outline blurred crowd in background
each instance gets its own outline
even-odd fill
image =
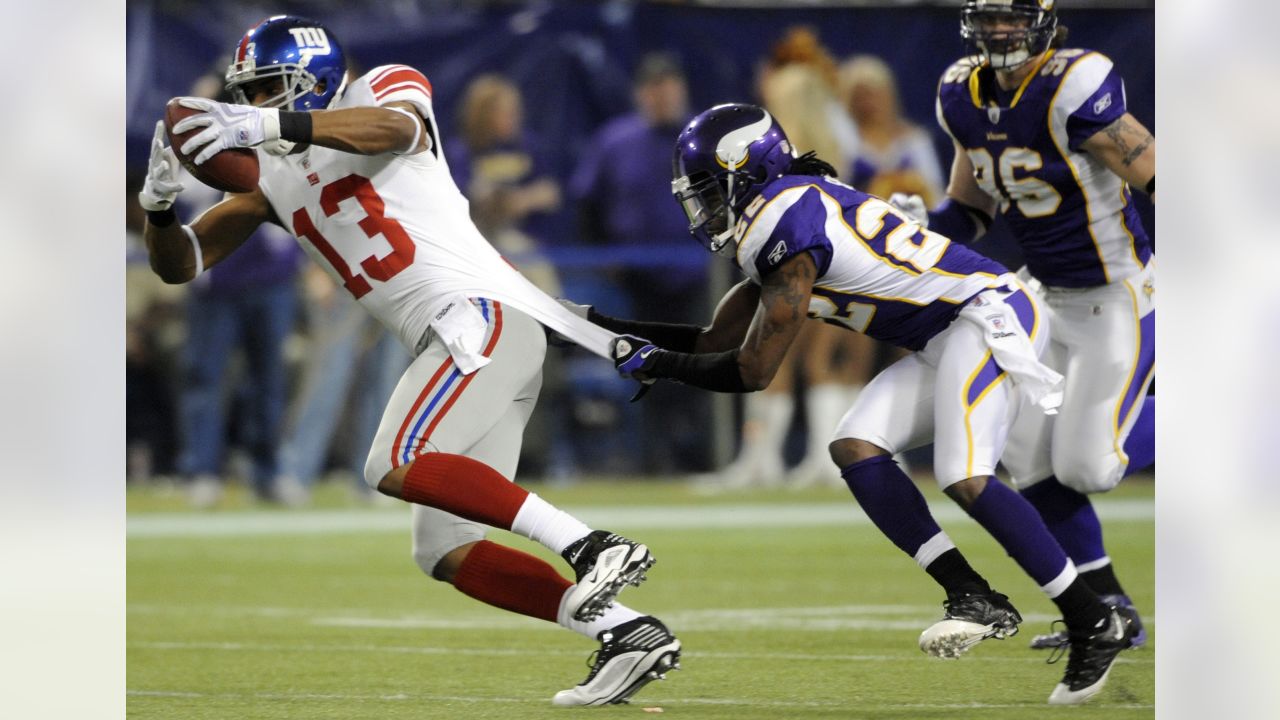
[[[260,499],[302,505],[322,479],[345,483],[358,498],[371,500],[359,473],[384,404],[411,356],[317,268],[284,230],[265,227],[232,257],[188,286],[165,286],[148,269],[136,200],[152,131],[169,97],[186,94],[221,97],[221,73],[244,30],[271,13],[310,15],[331,28],[355,64],[354,73],[388,62],[412,64],[431,79],[446,157],[478,227],[507,258],[549,294],[596,305],[610,315],[703,323],[738,271],[689,240],[683,213],[670,194],[672,142],[694,113],[718,102],[759,102],[777,117],[800,152],[813,150],[836,166],[842,180],[878,195],[919,192],[931,206],[943,198],[952,147],[933,119],[933,95],[942,70],[961,55],[958,3],[904,3],[904,7],[719,7],[667,2],[420,2],[352,9],[342,3],[131,3],[128,10],[127,347],[127,465],[130,482],[181,481],[197,507],[215,504],[229,481],[244,482]],[[633,388],[604,360],[577,350],[549,351],[541,400],[526,435],[519,476],[567,483],[584,475],[690,477],[711,488],[840,483],[825,451],[825,436],[870,377],[898,354],[861,336],[811,322],[772,387],[738,401],[661,383],[640,403],[627,403]],[[1154,131],[1154,17],[1146,3],[1129,3],[1127,8],[1059,7],[1073,44],[1110,54],[1125,77],[1129,108]],[[219,200],[219,194],[187,176],[179,203],[186,218]],[[1018,254],[998,226],[977,247],[1016,269]],[[1144,198],[1139,209],[1154,236],[1154,219]]]

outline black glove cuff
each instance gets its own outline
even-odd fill
[[[310,112],[300,111],[287,111],[281,110],[279,114],[280,137],[284,140],[302,144],[306,144],[312,142],[312,117]]]
[[[683,353],[695,352],[697,339],[704,329],[700,326],[654,322],[646,322],[614,318],[597,312],[593,306],[588,306],[587,320],[620,335],[629,335],[645,339],[661,348]]]
[[[154,227],[161,228],[171,225],[177,218],[176,212],[171,208],[158,211],[146,211],[148,223]]]
[[[669,379],[716,392],[737,393],[749,392],[742,379],[738,364],[739,349],[735,349],[723,352],[696,354],[659,350],[650,357],[643,372],[648,377]]]

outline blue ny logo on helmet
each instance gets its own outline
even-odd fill
[[[246,86],[268,81],[274,81],[273,95],[261,106],[300,111],[324,109],[340,97],[346,86],[346,59],[338,42],[320,23],[295,16],[280,15],[268,18],[249,30],[239,42],[225,77],[227,88],[237,103],[250,105],[252,93],[246,92]]]
[[[780,125],[763,108],[748,104],[726,104],[713,107],[697,115],[680,133],[674,150],[672,191],[689,219],[689,231],[700,243],[716,254],[731,254],[733,249],[729,242],[733,237],[737,217],[752,198],[769,182],[783,175],[794,158],[793,149]]]

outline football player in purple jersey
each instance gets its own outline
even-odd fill
[[[713,253],[732,258],[748,278],[724,296],[708,328],[609,318],[584,305],[570,308],[620,335],[612,344],[618,372],[647,384],[665,378],[713,391],[746,393],[768,386],[805,320],[811,316],[913,351],[874,378],[832,432],[829,451],[858,502],[885,536],[917,562],[946,591],[944,618],[921,633],[920,648],[937,657],[957,657],[984,639],[1012,636],[1022,619],[1012,604],[975,571],[933,518],[921,493],[893,459],[893,454],[934,442],[936,479],[943,491],[989,532],[1062,611],[1068,628],[1083,640],[1071,643],[1069,671],[1048,699],[1055,704],[1079,704],[1102,689],[1112,663],[1136,630],[1126,609],[1108,606],[1082,579],[1033,506],[993,476],[1015,414],[1053,412],[1060,401],[1061,376],[1038,361],[1048,344],[1048,326],[1032,295],[1003,266],[926,229],[880,199],[833,180],[835,170],[811,153],[796,157],[782,129],[765,110],[752,105],[719,105],[700,114],[680,133],[675,150],[673,192],[689,217],[691,234]]]
[[[1154,260],[1152,244],[1134,208],[1130,189],[1139,188],[1154,198],[1155,142],[1150,132],[1127,111],[1124,84],[1112,61],[1094,50],[1058,48],[1066,31],[1058,26],[1054,0],[968,0],[962,12],[961,33],[975,51],[946,70],[938,87],[937,118],[954,142],[955,156],[945,202],[926,214],[923,202],[915,196],[892,196],[891,202],[938,232],[962,243],[979,238],[999,212],[1022,248],[1031,285],[1052,316],[1053,341],[1045,363],[1066,375],[1065,400],[1057,417],[1029,417],[1012,430],[1004,462],[1024,496],[1036,506],[1087,582],[1110,602],[1132,607],[1104,548],[1101,526],[1086,494],[1111,490],[1123,476],[1154,463],[1154,398],[1146,395],[1154,373]],[[1036,636],[1032,647],[1057,647],[1071,642],[1068,632]],[[1134,646],[1145,643],[1145,630],[1135,635]]]

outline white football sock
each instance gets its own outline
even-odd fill
[[[592,640],[596,640],[599,633],[603,631],[642,616],[642,614],[630,608],[615,602],[613,606],[607,608],[603,615],[594,620],[585,622],[574,620],[566,605],[565,599],[569,596],[571,588],[567,589],[562,597],[557,616],[557,623],[561,626],[583,635]]]
[[[511,531],[540,543],[559,555],[571,543],[589,534],[592,530],[576,518],[556,508],[542,499],[535,493],[530,493],[518,512],[512,523]]]

